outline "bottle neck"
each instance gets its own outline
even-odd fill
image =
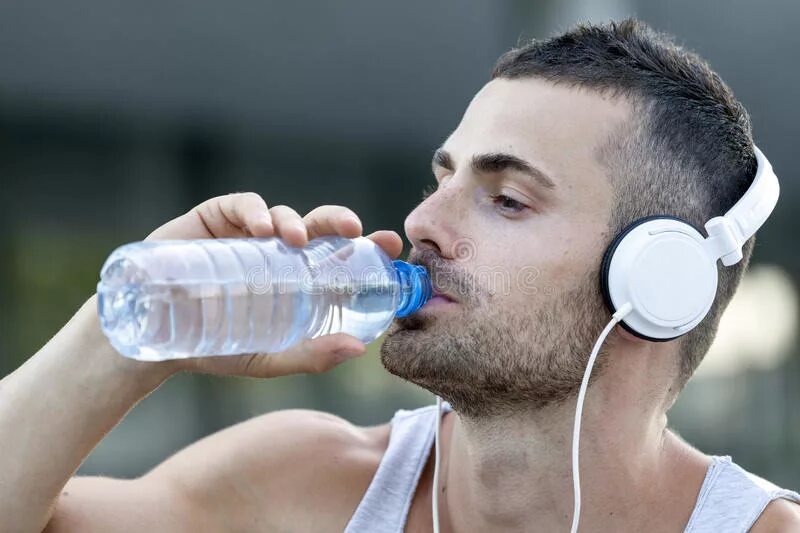
[[[420,309],[432,296],[432,287],[428,273],[425,268],[419,265],[415,265],[399,260],[394,260],[393,265],[396,271],[400,285],[400,295],[395,314],[395,318],[401,318],[409,315]]]

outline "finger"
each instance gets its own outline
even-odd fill
[[[221,197],[218,203],[221,213],[234,225],[248,231],[251,235],[261,237],[271,236],[274,230],[271,216],[266,203],[261,196],[254,192],[231,194]]]
[[[363,354],[366,350],[366,346],[359,339],[343,333],[324,335],[318,338],[304,341],[284,352],[272,355],[272,371],[278,371],[282,375],[287,372],[298,373],[320,373],[328,371],[345,360]]]
[[[363,354],[366,350],[365,345],[359,340],[349,335],[341,333],[330,335],[326,335],[310,340],[306,340],[283,352],[271,354],[256,354],[243,357],[241,366],[234,370],[234,374],[252,377],[275,377],[293,374],[306,373],[316,374],[326,372],[346,360]]]
[[[222,238],[237,238],[250,236],[245,228],[238,224],[234,224],[223,212],[220,207],[220,203],[223,197],[215,197],[204,202],[194,208],[183,217],[189,217],[193,220],[192,224],[200,228],[211,237]]]
[[[305,224],[300,216],[295,210],[283,205],[271,207],[270,212],[275,229],[275,233],[291,246],[300,247],[307,245],[308,240],[308,233]]]
[[[308,231],[309,238],[314,238],[326,235],[339,235],[349,238],[354,238],[360,236],[362,232],[362,225],[358,216],[351,210],[343,206],[331,205],[324,205],[316,208],[308,213],[303,219]]]
[[[175,239],[176,230],[179,234],[181,239],[207,239],[215,236],[211,231],[211,225],[205,219],[204,215],[201,214],[201,207],[199,206],[161,226],[149,234],[145,240]],[[231,236],[245,235],[240,229],[230,226]],[[229,224],[225,222],[222,224]]]
[[[380,246],[391,258],[395,259],[402,253],[403,247],[402,239],[397,232],[387,230],[375,231],[366,237],[370,239]]]

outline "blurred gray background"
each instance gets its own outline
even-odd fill
[[[247,189],[261,193],[270,204],[287,203],[303,213],[320,204],[343,203],[360,214],[367,230],[386,228],[398,230],[431,179],[429,165],[432,152],[454,128],[471,97],[485,82],[497,56],[523,39],[545,37],[578,21],[600,21],[634,15],[677,38],[709,60],[751,111],[757,144],[766,152],[782,181],[782,198],[772,219],[759,235],[752,269],[724,320],[718,341],[670,415],[670,423],[683,437],[710,453],[730,454],[745,467],[780,484],[800,489],[800,386],[797,289],[800,282],[800,253],[795,245],[799,192],[794,142],[800,111],[794,100],[799,80],[796,55],[800,45],[800,3],[793,0],[744,1],[646,0],[437,1],[239,2],[132,2],[85,0],[63,3],[31,0],[0,3],[0,377],[11,372],[44,343],[93,291],[102,262],[116,245],[143,238],[150,230],[211,196]],[[179,375],[142,402],[95,450],[80,472],[135,477],[195,439],[257,414],[288,407],[322,408],[364,425],[385,422],[395,410],[430,403],[431,395],[391,377],[379,364],[374,344],[369,355],[322,376],[299,376],[264,381]]]

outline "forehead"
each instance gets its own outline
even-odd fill
[[[630,116],[630,106],[622,99],[608,97],[594,91],[553,84],[537,78],[519,79],[495,79],[484,86],[472,100],[458,126],[443,146],[458,161],[479,153],[505,152],[524,158],[540,168],[558,184],[564,180],[571,181],[584,172],[602,172],[594,151],[601,142]]]

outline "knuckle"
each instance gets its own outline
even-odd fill
[[[216,196],[206,200],[199,204],[195,209],[207,213],[212,213],[216,209],[223,209],[227,203],[235,199],[236,193],[230,193],[222,195]]]
[[[195,208],[195,210],[200,210],[207,209],[212,205],[220,201],[223,196],[216,196],[218,197],[213,197],[202,202],[198,204]]]
[[[235,192],[229,192],[229,193],[219,196],[214,199],[221,203],[231,203],[235,202],[237,198],[239,193]]]
[[[198,205],[193,210],[204,219],[208,219],[212,217],[214,213],[214,199],[210,199]]]
[[[309,211],[305,216],[304,219],[308,220],[311,219],[315,219],[323,215],[325,211],[328,206],[319,206]]]
[[[271,377],[274,373],[272,366],[273,360],[269,354],[261,353],[257,353],[249,354],[243,364],[242,374],[251,377],[262,378]]]
[[[260,194],[255,192],[249,191],[245,192],[238,193],[240,198],[246,201],[254,201],[259,202],[264,201]]]
[[[331,208],[331,215],[341,215],[343,214],[355,216],[357,217],[356,213],[351,209],[347,207],[338,205],[333,205],[329,207]]]
[[[359,218],[354,211],[344,206],[336,205],[323,205],[311,210],[304,218],[304,220],[310,223],[330,224],[338,217],[342,215],[347,215]]]
[[[246,356],[244,360],[243,370],[245,374],[251,374],[257,371],[258,369],[256,364],[258,360],[259,354],[255,353]]]

